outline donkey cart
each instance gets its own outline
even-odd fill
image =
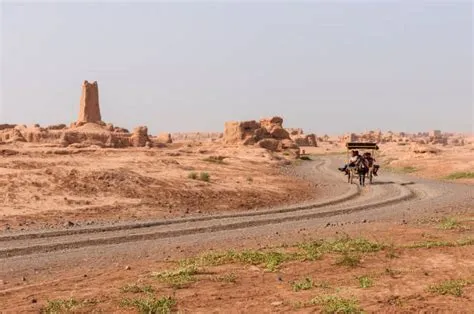
[[[366,153],[370,151],[372,158],[375,157],[375,153],[379,148],[376,143],[367,142],[363,143],[353,142],[346,143],[347,153],[348,175],[348,183],[352,184],[354,180],[354,176],[359,178],[359,183],[361,186],[365,186],[365,182],[366,176],[369,180],[371,185],[373,181],[374,165],[373,159],[368,160],[364,159],[363,155],[365,155],[360,152]],[[350,164],[350,160],[352,151],[359,151],[359,155],[360,157],[359,161],[352,165]]]

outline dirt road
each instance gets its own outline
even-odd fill
[[[359,223],[387,219],[403,220],[411,216],[435,210],[439,207],[473,204],[472,186],[433,182],[418,179],[414,181],[404,176],[382,172],[373,185],[362,187],[345,183],[342,175],[335,170],[340,160],[336,157],[320,157],[314,161],[301,164],[287,169],[309,180],[335,183],[334,195],[328,195],[314,202],[289,207],[275,208],[257,211],[233,212],[220,215],[197,216],[178,219],[125,223],[86,228],[72,228],[63,230],[3,233],[0,237],[0,256],[3,266],[0,274],[4,277],[9,277],[20,271],[24,272],[29,269],[56,266],[63,262],[77,261],[80,256],[96,256],[102,259],[113,259],[117,256],[125,257],[143,254],[151,254],[158,249],[163,254],[163,244],[174,245],[190,241],[203,246],[208,239],[213,242],[233,240],[233,236],[238,234],[257,237],[272,235],[279,230],[312,227],[325,227],[337,224]]]

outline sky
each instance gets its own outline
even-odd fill
[[[81,85],[84,80],[98,81],[102,119],[122,127],[148,126],[151,133],[185,131],[222,131],[226,120],[251,120],[274,115],[283,116],[285,127],[302,127],[306,132],[327,133],[358,132],[375,129],[414,132],[436,129],[457,132],[473,132],[473,2],[463,1],[446,3],[421,1],[346,1],[330,2],[315,1],[297,2],[197,2],[89,3],[58,1],[39,3],[1,2],[1,38],[0,123],[51,124],[74,122],[78,115]]]

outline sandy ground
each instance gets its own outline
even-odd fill
[[[415,153],[414,149],[419,145],[411,143],[401,145],[398,143],[389,143],[379,144],[380,149],[376,154],[376,160],[382,167],[382,171],[389,170],[412,175],[416,177],[440,180],[451,180],[448,176],[458,173],[474,173],[474,140],[467,137],[465,146],[426,145],[440,151],[436,153]],[[322,142],[317,148],[304,148],[308,154],[334,154],[347,155],[344,144],[340,143],[331,144]],[[462,178],[455,181],[460,182],[474,184],[474,178]]]
[[[387,219],[367,220],[357,213],[341,218],[345,222],[320,226],[326,221],[255,227],[260,233],[235,230],[161,241],[147,241],[148,248],[138,255],[139,250],[129,248],[129,253],[106,255],[120,245],[95,249],[94,254],[87,250],[74,251],[78,258],[65,262],[68,251],[52,253],[45,265],[46,254],[2,261],[0,273],[0,304],[2,313],[37,313],[43,309],[51,312],[112,313],[135,313],[163,297],[170,297],[170,310],[182,313],[255,313],[320,312],[329,309],[320,300],[330,297],[341,307],[346,300],[353,300],[353,312],[427,312],[472,313],[474,309],[474,220],[472,203],[449,205],[419,196],[418,208],[410,209],[410,203],[394,205],[385,211]],[[40,147],[0,147],[19,152],[15,155],[3,154],[0,160],[1,227],[12,229],[31,229],[57,227],[70,220],[76,226],[115,221],[178,217],[211,213],[219,213],[297,203],[332,196],[338,189],[285,170],[282,158],[259,149],[222,147],[210,144],[176,144],[167,149],[115,150],[91,149],[60,149]],[[461,147],[441,147],[438,154],[414,154],[407,145],[382,144],[378,161],[385,170],[421,178],[445,179],[451,172],[473,172],[472,144]],[[285,261],[278,258],[302,251],[298,244],[321,239],[325,242],[348,237],[352,239],[362,238],[383,246],[374,252],[335,249],[314,259],[304,258]],[[171,280],[161,280],[152,273],[182,270],[181,259],[227,250],[247,251],[246,258],[218,263],[195,263],[197,274],[171,276]],[[310,155],[341,154],[344,146],[321,143],[319,148],[305,149]],[[388,184],[367,188],[355,202],[364,202],[365,193],[372,198],[383,197],[385,192],[394,193]],[[307,290],[295,291],[295,283],[309,278],[312,283]],[[191,172],[210,174],[209,182],[188,178]],[[338,265],[345,253],[354,266]],[[360,283],[364,275],[372,283],[363,289]],[[226,156],[222,163],[208,160],[212,156]],[[397,205],[404,209],[391,218],[390,213]],[[456,180],[470,185],[473,179]],[[409,211],[417,211],[417,216],[408,216]],[[443,288],[447,280],[457,280]],[[139,248],[146,243],[130,244]],[[276,261],[275,267],[267,267]]]
[[[262,149],[228,148],[213,144],[176,144],[169,148],[154,149],[60,149],[26,146],[7,148],[20,153],[12,156],[3,156],[0,161],[0,228],[52,227],[69,223],[87,225],[107,220],[117,221],[150,218],[167,218],[199,213],[212,213],[270,207],[277,205],[295,203],[315,198],[323,189],[300,179],[282,174],[280,170],[283,159]],[[201,173],[209,174],[209,183],[200,179]],[[225,157],[222,161],[212,160],[218,156]],[[198,179],[189,178],[194,173]]]
[[[354,301],[358,308],[367,312],[431,312],[470,313],[474,308],[474,252],[473,241],[474,215],[451,217],[455,223],[446,223],[446,212],[439,215],[401,225],[390,223],[370,223],[363,226],[342,226],[323,230],[311,229],[284,231],[278,236],[194,247],[180,246],[169,252],[171,258],[164,260],[151,256],[143,256],[125,264],[118,262],[105,267],[94,268],[90,265],[62,270],[53,277],[42,271],[35,275],[5,280],[4,286],[8,288],[0,292],[0,303],[4,305],[3,312],[36,312],[58,304],[63,312],[71,299],[75,305],[70,310],[85,313],[136,313],[138,308],[125,305],[126,300],[155,300],[170,296],[175,303],[170,309],[183,313],[253,313],[320,312],[325,306],[310,301],[330,296]],[[343,253],[328,253],[313,260],[296,260],[283,262],[273,269],[268,268],[265,261],[252,260],[239,262],[228,262],[198,266],[196,274],[189,276],[177,276],[167,281],[160,280],[152,273],[187,269],[178,263],[185,258],[220,252],[230,249],[237,251],[293,253],[298,251],[297,243],[309,243],[317,239],[363,239],[386,246],[379,251],[354,253],[360,264],[352,266],[337,265]],[[461,287],[443,292],[429,289],[448,280],[459,280]],[[305,281],[308,277],[313,283],[305,290],[295,291],[295,282]],[[361,287],[359,278],[367,276],[370,282],[366,288]],[[470,246],[450,245],[458,243],[466,243],[470,239]]]

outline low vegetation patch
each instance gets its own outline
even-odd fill
[[[98,302],[94,300],[85,300],[79,301],[73,298],[68,299],[60,299],[52,300],[48,301],[47,305],[43,308],[41,312],[47,314],[52,314],[70,312],[78,309],[85,306],[92,305],[96,304]]]
[[[361,277],[357,277],[357,278],[359,282],[359,286],[362,288],[368,288],[373,286],[373,280],[368,276],[359,276]]]
[[[165,297],[159,298],[153,297],[155,298],[139,299],[126,299],[122,300],[121,305],[124,307],[132,307],[136,308],[139,313],[146,314],[153,314],[157,313],[161,314],[170,313],[174,308],[176,304],[176,300],[171,297]]]
[[[465,239],[461,239],[453,242],[443,241],[427,241],[415,243],[407,246],[405,247],[412,248],[424,248],[445,247],[457,247],[461,246],[474,245],[474,238],[467,238]]]
[[[470,284],[471,282],[464,280],[449,280],[438,283],[440,284],[431,285],[428,289],[429,292],[434,293],[441,295],[452,295],[458,297],[462,296],[463,292],[463,287],[464,287]]]
[[[198,173],[194,172],[192,172],[188,174],[188,178],[195,180],[198,179]]]
[[[232,283],[236,283],[237,281],[237,275],[234,273],[230,273],[220,276],[216,277],[215,280],[221,282]]]
[[[203,172],[199,173],[199,174],[195,172],[192,172],[188,174],[188,178],[192,179],[193,180],[198,180],[198,179],[202,181],[208,182],[210,181],[210,177],[209,173],[205,172]]]
[[[296,254],[272,251],[245,250],[240,252],[232,251],[217,253],[209,253],[201,255],[195,258],[189,259],[182,261],[182,265],[207,266],[213,266],[234,263],[239,263],[253,265],[264,265],[267,270],[273,271],[283,262],[296,259]]]
[[[336,265],[343,266],[354,267],[359,266],[361,262],[361,258],[359,254],[356,253],[346,252],[336,260]]]
[[[210,181],[210,177],[209,173],[205,172],[201,172],[199,176],[199,179],[202,181],[208,182]]]
[[[184,287],[195,281],[196,281],[195,275],[199,273],[198,269],[194,266],[186,266],[172,271],[158,272],[152,273],[152,276],[162,282],[176,289],[179,289]]]
[[[344,298],[337,296],[330,295],[328,296],[323,296],[315,298],[309,302],[313,305],[317,305],[322,307],[322,313],[363,313],[361,308],[360,308],[356,299],[350,299]]]
[[[149,285],[142,285],[132,284],[128,284],[119,289],[124,293],[153,293],[154,291],[153,287],[152,287]]]
[[[215,252],[202,254],[196,257],[181,261],[181,265],[197,267],[202,266],[212,266],[235,263],[263,266],[270,271],[275,271],[283,262],[298,260],[315,260],[321,258],[324,253],[336,253],[341,254],[346,260],[342,264],[354,265],[361,261],[357,253],[367,253],[380,251],[385,247],[383,244],[372,242],[365,239],[359,238],[352,239],[348,237],[343,237],[335,240],[324,240],[305,242],[295,246],[299,250],[295,252],[286,252],[273,250],[269,251],[259,250],[245,250],[240,252],[232,250],[224,252]]]
[[[305,279],[293,282],[292,285],[292,287],[293,291],[297,292],[303,290],[309,290],[313,288],[314,286],[313,280],[310,278],[305,278]]]
[[[442,220],[439,226],[442,229],[447,230],[451,230],[459,227],[460,225],[460,223],[454,218],[447,217]]]
[[[324,253],[339,253],[343,254],[352,252],[353,253],[367,253],[376,252],[382,250],[385,246],[385,245],[367,240],[362,238],[357,238],[353,239],[348,237],[344,237],[334,240],[322,240],[303,243],[298,246],[305,251],[305,258],[312,260],[320,258]]]
[[[449,180],[466,179],[474,179],[474,172],[455,172],[445,177],[445,178]]]

